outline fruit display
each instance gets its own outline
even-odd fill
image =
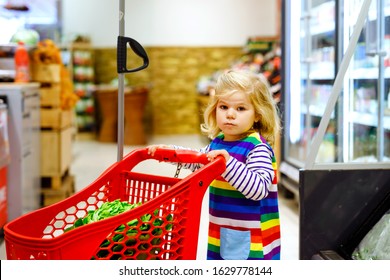
[[[44,84],[50,84],[59,83],[61,88],[60,95],[61,102],[60,107],[64,110],[68,110],[74,108],[79,98],[74,91],[74,87],[71,75],[69,71],[62,62],[61,52],[58,46],[50,39],[46,39],[39,42],[34,50],[33,50],[31,58],[33,66],[33,79]]]
[[[39,42],[38,41],[37,47],[33,52],[32,57],[32,61],[33,63],[42,64],[62,64],[61,54],[60,50],[52,40],[48,39],[45,39]]]

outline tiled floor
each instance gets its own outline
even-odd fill
[[[70,172],[75,178],[76,192],[90,184],[112,164],[117,160],[118,149],[116,143],[103,143],[92,140],[76,140],[73,146],[73,159]],[[296,201],[292,200],[288,200],[280,197],[280,207],[282,238],[282,260],[299,260],[298,249],[298,207]],[[198,148],[203,147],[206,143],[206,139],[201,136],[195,135],[187,135],[183,136],[162,136],[149,139],[149,144],[154,144],[158,143],[182,145],[187,147]],[[136,170],[143,173],[148,173],[157,175],[162,174],[174,174],[177,168],[170,164],[158,164],[154,161],[145,161],[136,166]],[[198,259],[204,259],[206,246],[207,226],[207,199],[204,200],[202,211],[201,226],[199,236]],[[0,248],[0,259],[6,259],[4,242],[2,242]],[[133,149],[138,147],[125,146],[123,152],[125,155]],[[180,177],[186,176],[189,171],[183,170],[180,175]]]

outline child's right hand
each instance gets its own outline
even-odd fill
[[[146,147],[148,150],[148,154],[152,156],[154,156],[156,150],[160,148],[161,149],[169,149],[173,148],[169,146],[164,144],[157,144],[153,145],[150,145]]]

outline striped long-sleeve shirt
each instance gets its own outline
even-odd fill
[[[222,149],[227,150],[231,157],[227,162],[225,172],[218,178],[212,182],[209,188],[209,230],[207,259],[280,259],[280,230],[276,170],[276,162],[273,150],[258,133],[253,133],[243,139],[231,142],[223,140],[223,134],[217,137],[201,151],[205,152]],[[196,169],[195,165],[188,165],[187,168]]]

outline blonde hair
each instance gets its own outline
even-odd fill
[[[248,131],[248,133],[256,131],[267,140],[268,144],[274,147],[276,136],[280,128],[279,114],[273,97],[269,89],[269,85],[266,79],[261,75],[250,72],[244,71],[228,70],[220,75],[217,80],[215,88],[215,93],[211,98],[210,102],[204,112],[204,122],[201,126],[201,131],[213,140],[221,131],[217,125],[216,114],[217,103],[221,97],[232,94],[237,91],[247,93],[255,109],[255,118],[260,120],[253,124],[253,130]]]

